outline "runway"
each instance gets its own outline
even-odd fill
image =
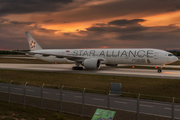
[[[93,74],[108,75],[123,76],[127,76],[144,77],[161,78],[179,79],[180,79],[180,70],[162,70],[162,73],[158,73],[157,70],[158,69],[140,69],[124,68],[108,67],[104,65],[103,64],[99,70],[72,70],[73,64],[10,64],[6,63],[8,64],[3,63],[5,64],[0,64],[0,69],[20,70],[38,71],[42,71],[57,72],[73,73],[86,74]]]

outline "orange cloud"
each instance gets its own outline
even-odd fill
[[[165,26],[171,24],[177,24],[175,25],[180,26],[180,22],[179,24],[180,18],[180,11],[176,11],[174,12],[170,12],[163,14],[156,15],[142,18],[143,19],[148,20],[139,24],[142,24],[140,25],[147,26]]]
[[[86,30],[84,29],[90,26],[90,25],[86,23],[65,23],[63,24],[41,24],[42,28],[48,29],[59,30],[62,32],[74,32],[78,30]]]

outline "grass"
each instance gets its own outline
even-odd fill
[[[24,106],[11,103],[4,102],[0,102],[0,120],[90,120],[91,118],[86,117],[82,117],[80,116],[62,113],[46,110],[34,107]]]
[[[0,75],[2,80],[10,81],[13,80],[13,83],[19,84],[23,83],[28,82],[28,85],[38,86],[43,84],[44,83],[45,83],[45,87],[50,86],[56,88],[61,87],[63,84],[67,90],[69,87],[67,86],[70,86],[76,89],[82,91],[85,87],[87,91],[91,91],[91,89],[98,89],[93,91],[103,91],[107,93],[110,89],[110,84],[111,82],[118,83],[122,83],[122,91],[133,93],[138,93],[152,95],[163,96],[172,97],[176,97],[180,98],[180,80],[176,79],[153,78],[134,77],[124,76],[120,76],[100,75],[96,75],[80,74],[68,73],[50,72],[46,72],[28,71],[8,70],[0,70]]]

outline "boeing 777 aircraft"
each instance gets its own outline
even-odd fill
[[[100,69],[101,64],[105,64],[108,66],[116,66],[119,64],[123,64],[142,65],[155,65],[159,67],[158,70],[159,74],[162,70],[161,69],[163,65],[167,64],[172,63],[178,60],[178,58],[171,53],[169,52],[157,49],[141,48],[143,49],[42,49],[40,45],[37,42],[31,35],[29,32],[25,32],[27,37],[30,50],[27,54],[34,56],[39,59],[46,61],[53,62],[73,62],[77,65],[71,69],[75,70],[83,70],[83,66],[87,69]]]

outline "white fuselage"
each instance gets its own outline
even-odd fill
[[[61,55],[78,57],[95,58],[105,58],[103,59],[105,60],[100,63],[109,64],[134,64],[147,65],[145,64],[152,65],[162,65],[171,63],[177,61],[178,59],[177,57],[166,51],[155,49],[149,49],[145,48],[143,49],[47,49],[31,51],[31,53],[36,52],[34,53],[52,54]],[[35,54],[35,57],[42,60],[52,62],[64,62],[62,63],[69,62],[74,62],[65,58],[59,58],[55,56],[44,56],[39,54]]]

